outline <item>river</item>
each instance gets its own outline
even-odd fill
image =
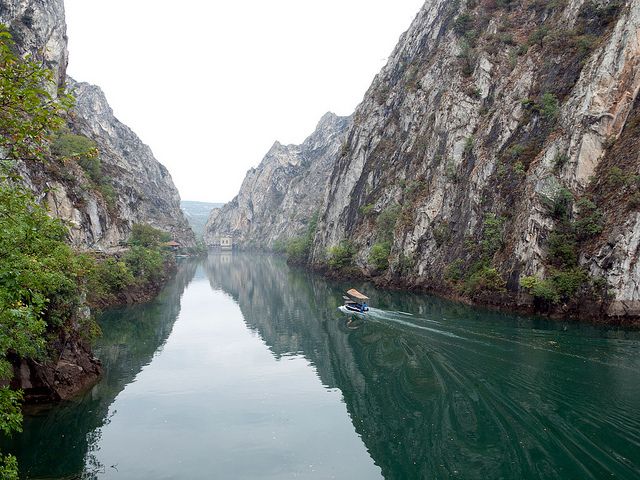
[[[365,321],[345,316],[337,309],[345,286],[287,266],[282,259],[266,255],[212,254],[206,260],[183,262],[176,277],[153,303],[108,311],[99,318],[103,333],[94,350],[105,366],[105,378],[81,399],[26,415],[24,431],[3,447],[17,455],[24,478],[51,479],[484,479],[640,479],[640,334],[633,332],[489,312],[424,295],[378,291],[367,285],[354,284],[372,297],[373,310]]]

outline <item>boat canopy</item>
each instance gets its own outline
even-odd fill
[[[353,298],[360,301],[368,301],[369,297],[366,296],[355,289],[351,289],[347,291],[347,295],[348,295]]]

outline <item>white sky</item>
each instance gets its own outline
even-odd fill
[[[183,200],[227,202],[236,195],[247,170],[258,165],[276,139],[285,144],[302,142],[314,129],[321,116],[329,110],[344,116],[352,113],[388,56],[423,4],[424,0],[247,0],[242,1],[194,0],[65,0],[68,27],[70,58],[68,73],[77,80],[97,84],[104,90],[116,116],[135,131],[169,170]]]

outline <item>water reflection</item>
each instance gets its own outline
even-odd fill
[[[315,276],[288,268],[280,259],[268,256],[210,256],[205,267],[212,288],[224,290],[238,302],[247,326],[258,333],[276,357],[300,353],[313,363],[324,386],[341,390],[353,424],[372,457],[387,479],[430,478],[630,478],[640,477],[640,359],[638,334],[614,331],[487,312],[425,296],[366,290],[374,298],[376,307],[366,322],[352,323],[336,309],[345,285],[330,284]]]
[[[180,310],[180,299],[186,287],[192,280],[197,268],[197,262],[189,261],[181,263],[176,277],[155,301],[148,304],[109,311],[100,318],[103,334],[95,348],[95,354],[103,361],[105,377],[84,397],[57,407],[28,414],[25,418],[24,433],[15,435],[9,447],[17,456],[22,476],[29,478],[93,478],[94,474],[111,467],[99,464],[94,454],[99,447],[102,428],[110,422],[110,406],[121,391],[133,381],[142,368],[150,362],[169,336]]]

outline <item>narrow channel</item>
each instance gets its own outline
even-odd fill
[[[175,278],[153,303],[107,311],[99,318],[103,333],[94,350],[105,366],[105,378],[81,399],[54,408],[28,412],[23,434],[16,434],[6,448],[16,454],[24,476],[35,479],[327,479],[556,478],[561,479],[640,478],[640,335],[636,332],[489,312],[422,295],[374,290],[371,286],[339,284],[290,267],[279,257],[254,254],[212,254],[204,261],[183,261]],[[365,320],[345,316],[338,309],[343,291],[350,285],[367,292],[374,308]]]

